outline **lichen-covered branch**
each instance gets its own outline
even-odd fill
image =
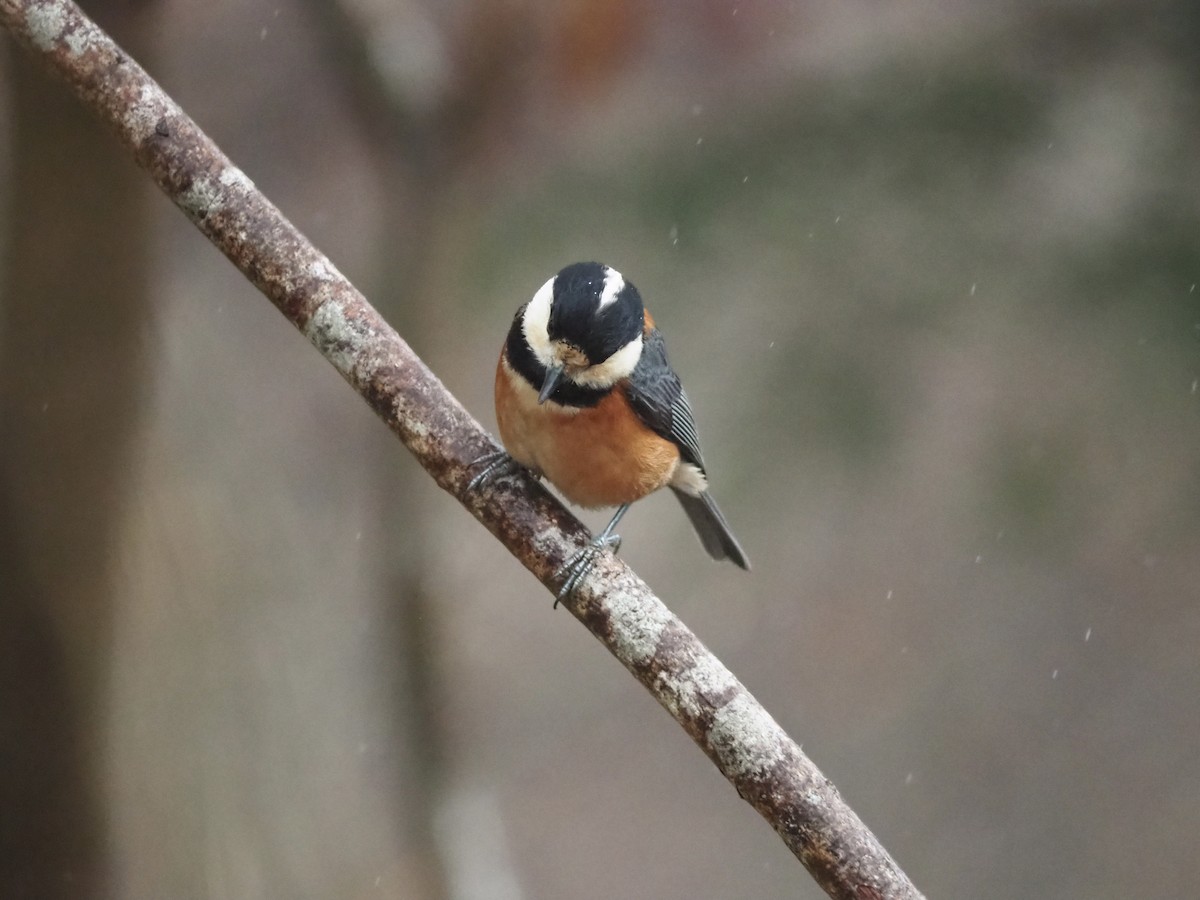
[[[466,492],[474,461],[495,447],[493,441],[353,286],[280,213],[134,61],[125,54],[72,3],[61,0],[0,0],[0,20],[28,49],[45,60],[111,128],[172,200],[321,352],[374,409],[442,488],[454,495],[546,586],[554,589],[554,572],[590,537],[584,527],[535,481],[519,475],[502,478],[480,492]],[[837,791],[755,699],[625,564],[609,555],[598,563],[567,605],[573,614],[655,695],[749,803],[763,815],[831,897],[860,900],[922,897]]]

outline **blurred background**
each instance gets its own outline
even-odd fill
[[[752,574],[709,563],[672,498],[650,497],[622,522],[623,555],[782,722],[930,898],[1180,898],[1200,885],[1200,84],[1200,7],[1187,0],[660,2],[641,0],[245,0],[99,0],[85,5],[308,236],[362,289],[490,430],[493,362],[514,310],[564,263],[595,258],[619,268],[647,298],[693,400],[717,496],[755,565]],[[0,894],[7,898],[814,898],[823,896],[779,840],[642,689],[454,501],[439,491],[331,368],[176,211],[77,104],[5,39],[0,139]]]

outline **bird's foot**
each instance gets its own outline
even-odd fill
[[[480,457],[472,463],[472,466],[484,466],[467,484],[467,491],[474,491],[499,475],[515,474],[522,466],[504,450],[495,450]]]
[[[556,578],[563,578],[563,582],[557,594],[553,607],[557,608],[558,604],[569,597],[581,580],[593,567],[599,554],[607,549],[615,553],[620,549],[621,541],[620,535],[612,534],[607,530],[595,537],[584,547],[572,555],[556,574]]]

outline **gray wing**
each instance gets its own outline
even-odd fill
[[[627,383],[628,397],[635,411],[646,425],[679,448],[682,460],[704,469],[692,411],[678,377],[669,364],[663,339],[656,329],[644,337],[643,353],[638,364]],[[678,487],[672,486],[707,552],[715,559],[729,559],[745,570],[750,568],[749,560],[708,491],[703,489],[696,497]]]
[[[683,460],[704,469],[694,418],[688,400],[677,375],[671,367],[667,357],[664,340],[656,328],[644,336],[643,350],[639,362],[627,383],[627,393],[632,407],[645,424],[656,433],[675,444],[679,449]]]

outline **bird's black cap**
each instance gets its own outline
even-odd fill
[[[615,270],[596,262],[579,262],[563,268],[555,278],[548,328],[551,340],[561,340],[582,350],[592,365],[604,361],[642,333],[644,317],[643,304],[636,287],[622,278]]]

